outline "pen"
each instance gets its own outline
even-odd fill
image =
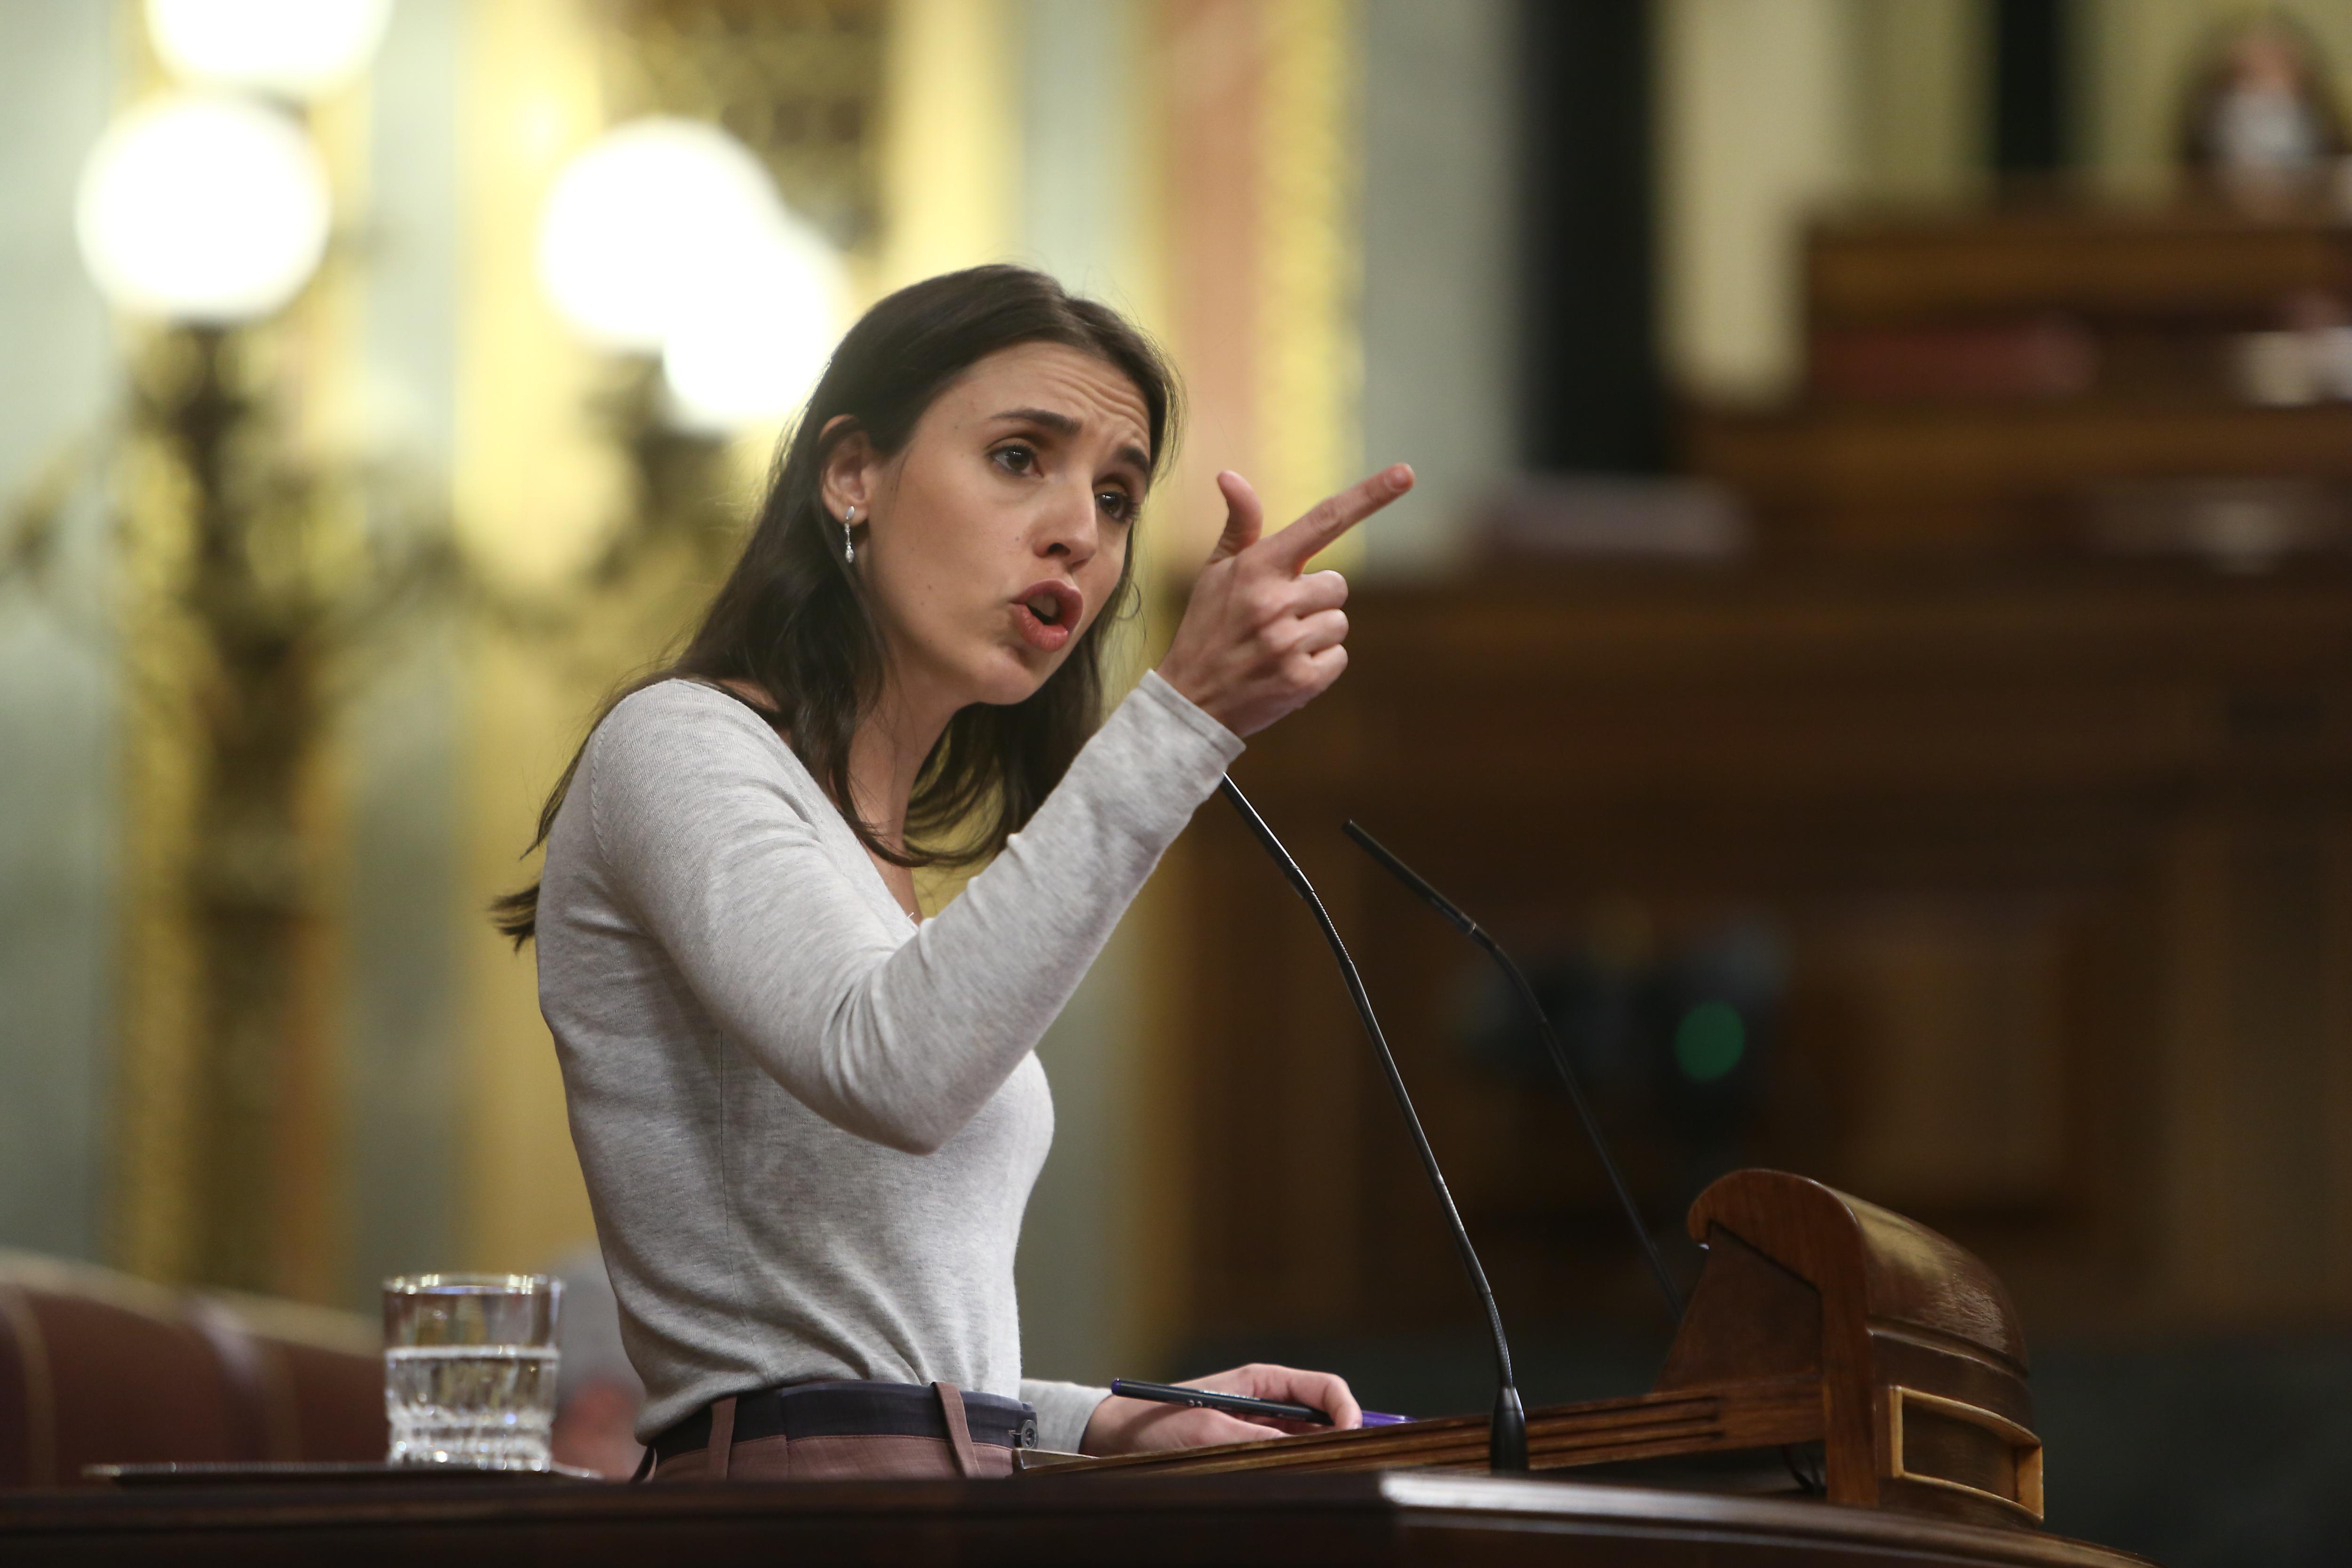
[[[1143,1381],[1115,1379],[1110,1385],[1113,1395],[1213,1410],[1241,1416],[1251,1416],[1328,1426],[1332,1422],[1328,1413],[1308,1405]],[[1364,1410],[1361,1423],[1366,1426],[1396,1425],[1409,1422],[1412,1417]]]

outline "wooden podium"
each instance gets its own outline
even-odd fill
[[[1687,1222],[1707,1261],[1654,1392],[1641,1396],[1539,1409],[1529,1414],[1529,1451],[1535,1470],[1752,1456],[1780,1466],[1790,1491],[1816,1483],[1831,1503],[1935,1515],[1995,1527],[2037,1529],[2042,1513],[2042,1458],[2026,1381],[2026,1352],[2014,1310],[2000,1281],[1976,1258],[1927,1227],[1801,1176],[1754,1169],[1724,1176],[1698,1197]],[[1485,1468],[1486,1421],[1465,1416],[1250,1444],[1056,1464],[1047,1474],[1196,1475],[1240,1472]]]
[[[256,1488],[111,1494],[95,1490],[0,1495],[0,1559],[15,1568],[168,1563],[246,1568],[434,1564],[500,1568],[525,1563],[597,1568],[761,1563],[1101,1568],[1103,1564],[1332,1565],[1562,1565],[1566,1568],[2131,1568],[2139,1559],[2054,1537],[1880,1510],[1556,1480],[1389,1471],[1382,1474],[1133,1478],[1050,1475],[1020,1481],[625,1485],[611,1483]]]
[[[0,1560],[11,1563],[554,1563],[636,1568],[649,1563],[833,1562],[897,1564],[1555,1564],[1678,1568],[2000,1564],[2026,1568],[2127,1568],[2138,1559],[2040,1532],[2042,1463],[2015,1315],[2000,1285],[1975,1258],[1918,1225],[1793,1174],[1745,1170],[1711,1185],[1689,1215],[1707,1261],[1655,1391],[1644,1396],[1538,1410],[1529,1420],[1534,1478],[1436,1473],[1485,1468],[1485,1421],[1464,1417],[1164,1455],[1033,1466],[1013,1481],[624,1485],[531,1478],[345,1477],[0,1494]],[[1760,1476],[1792,1495],[1815,1478],[1820,1496],[1738,1496]],[[1678,1463],[1695,1468],[1674,1486],[1627,1484],[1643,1464],[1654,1480]]]

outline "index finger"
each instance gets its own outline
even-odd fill
[[[1415,480],[1410,466],[1396,463],[1320,502],[1282,531],[1261,541],[1251,552],[1296,574],[1303,569],[1307,562],[1358,523],[1410,490]]]
[[[1238,1383],[1242,1390],[1256,1397],[1305,1405],[1328,1414],[1334,1427],[1345,1428],[1360,1424],[1360,1408],[1345,1379],[1332,1373],[1303,1370],[1270,1363],[1250,1363],[1213,1381]]]

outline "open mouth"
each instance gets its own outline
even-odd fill
[[[1049,580],[1032,585],[1014,601],[1016,620],[1024,640],[1044,651],[1055,651],[1066,644],[1084,613],[1084,597],[1071,584]]]

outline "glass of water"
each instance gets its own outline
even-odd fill
[[[562,1282],[543,1275],[433,1274],[387,1279],[383,1290],[386,1394],[391,1463],[545,1471],[551,1464],[550,1443],[559,1363],[556,1336]]]

